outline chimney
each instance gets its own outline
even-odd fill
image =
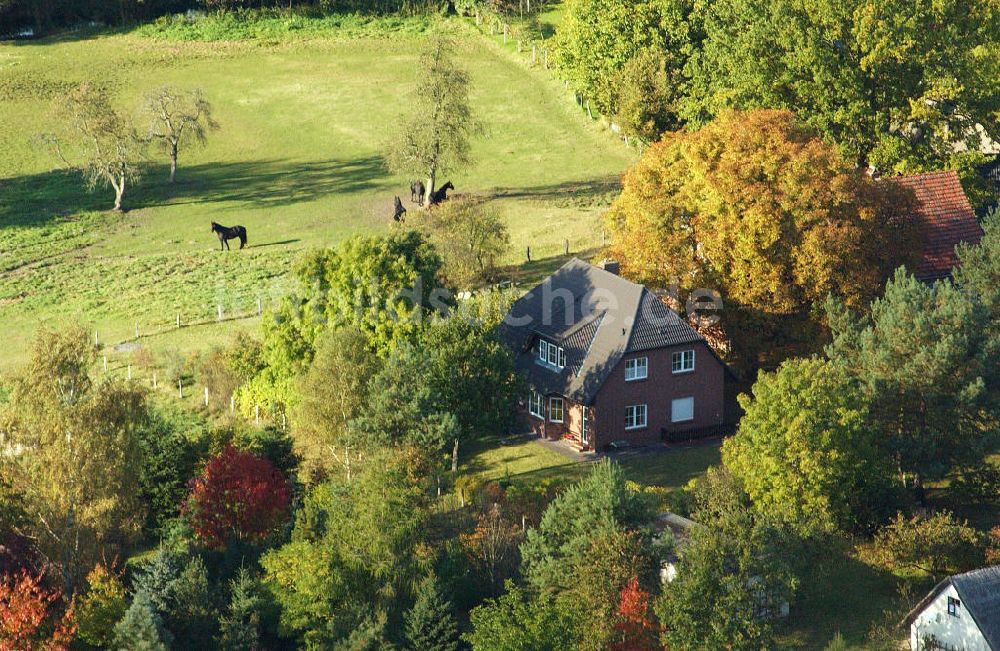
[[[601,261],[598,266],[605,271],[616,275],[620,275],[620,263],[614,260],[606,259]]]

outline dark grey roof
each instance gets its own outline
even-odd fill
[[[993,650],[1000,650],[1000,566],[993,566],[950,577],[950,581],[958,593],[963,607],[972,617],[983,635]]]
[[[561,394],[579,402],[590,403],[623,354],[701,341],[702,337],[646,288],[578,259],[574,258],[513,304],[502,326],[502,335],[517,354],[517,368],[528,376],[530,383],[540,392]],[[559,373],[537,363],[531,349],[535,341],[540,336],[564,348],[566,353],[566,367]]]

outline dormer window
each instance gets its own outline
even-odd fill
[[[539,362],[557,369],[563,369],[566,365],[566,355],[564,349],[543,339],[539,339],[538,346],[538,360]]]

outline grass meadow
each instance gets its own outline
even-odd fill
[[[378,154],[419,79],[417,55],[428,32],[449,31],[459,40],[462,60],[472,74],[472,103],[489,130],[473,143],[474,165],[447,173],[459,192],[493,197],[508,222],[513,241],[506,263],[522,263],[528,245],[539,269],[563,252],[565,239],[573,252],[592,251],[601,244],[600,214],[612,200],[620,175],[636,156],[596,121],[591,121],[553,75],[461,20],[415,18],[374,21],[280,22],[244,31],[158,24],[123,33],[74,33],[42,41],[0,44],[0,327],[8,342],[0,366],[5,371],[22,361],[35,331],[77,320],[98,331],[104,343],[131,339],[138,324],[143,343],[154,351],[198,349],[223,342],[230,331],[254,326],[254,318],[211,325],[221,304],[225,318],[255,314],[258,298],[265,308],[292,289],[289,273],[303,250],[332,245],[351,235],[389,229],[393,195],[408,197],[408,180],[388,175]],[[182,149],[177,185],[169,186],[164,152],[151,149],[142,182],[126,195],[124,215],[109,214],[110,189],[88,192],[80,175],[64,170],[37,136],[60,128],[56,106],[63,95],[84,80],[108,86],[123,109],[138,110],[145,92],[164,84],[205,90],[220,126],[204,147]],[[209,222],[248,227],[249,249],[220,253]],[[173,328],[178,314],[183,324],[208,322],[198,328]]]

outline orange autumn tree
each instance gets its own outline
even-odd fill
[[[612,240],[608,253],[621,262],[623,274],[647,285],[666,287],[677,281],[682,291],[703,287],[720,291],[725,305],[722,318],[737,358],[752,351],[769,350],[796,338],[787,326],[802,328],[799,340],[816,343],[810,312],[832,292],[856,306],[866,305],[897,266],[915,262],[920,250],[920,226],[910,217],[913,197],[893,185],[871,180],[864,171],[852,168],[835,149],[788,111],[762,110],[748,112],[727,111],[698,131],[672,133],[651,148],[624,177],[622,192],[606,217]],[[738,338],[752,332],[757,337],[752,343]]]
[[[0,579],[0,651],[63,651],[68,649],[76,631],[72,603],[59,615],[61,592],[48,590],[42,583],[42,577],[23,572]]]

